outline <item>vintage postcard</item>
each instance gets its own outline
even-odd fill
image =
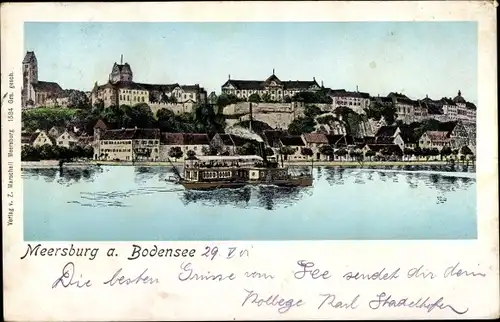
[[[498,179],[497,154],[496,4],[490,1],[396,2],[332,2],[10,3],[1,6],[2,185],[4,314],[7,321],[229,320],[374,319],[462,319],[499,317]]]

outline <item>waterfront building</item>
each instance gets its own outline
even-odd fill
[[[284,155],[284,159],[287,160],[305,160],[309,158],[309,157],[302,154],[302,149],[306,147],[306,145],[302,137],[303,136],[295,135],[287,135],[279,138],[279,148],[286,146],[292,148],[294,151],[294,153],[290,155]]]
[[[54,126],[50,128],[47,133],[50,136],[56,138],[62,134],[62,133],[66,131],[66,128],[59,126]]]
[[[50,101],[53,105],[53,101],[60,97],[63,93],[63,90],[59,84],[55,82],[42,81],[38,79],[38,65],[36,56],[34,51],[28,51],[25,56],[22,62],[23,83],[21,91],[21,104],[22,108],[30,108],[44,105]]]
[[[444,131],[425,131],[427,132],[423,133],[419,140],[419,145],[423,150],[423,148],[427,148],[431,149],[436,148],[440,150],[444,147],[451,146],[450,143],[450,139],[448,135],[448,132]]]
[[[232,79],[229,74],[228,79],[221,87],[221,92],[224,94],[231,94],[243,100],[247,100],[253,94],[257,94],[262,100],[264,96],[268,96],[270,101],[281,102],[285,102],[289,98],[300,92],[316,92],[321,88],[313,76],[313,81],[281,81],[275,74],[273,69],[273,74],[265,80],[240,80]]]
[[[205,153],[210,147],[210,142],[209,138],[207,134],[199,133],[162,133],[160,140],[160,160],[167,160],[172,157],[169,156],[171,149],[175,147],[179,147],[182,152],[182,156],[176,159],[182,160],[186,158],[191,151],[198,156],[205,155]]]
[[[401,129],[397,126],[382,126],[377,132],[375,136],[374,144],[379,145],[389,145],[394,144],[398,145],[401,150],[403,150],[405,146],[403,138],[401,136]]]
[[[37,131],[39,132],[29,133],[23,133],[21,137],[21,142],[22,146],[26,145],[30,145],[34,147],[40,147],[46,145],[55,145],[55,139],[50,136],[44,131]]]
[[[321,153],[319,152],[319,148],[323,145],[328,145],[328,140],[325,134],[319,133],[305,133],[307,134],[302,134],[302,138],[306,146],[312,150],[315,157],[315,159],[320,160],[321,158]]]
[[[53,136],[56,141],[57,146],[59,146],[69,148],[78,145],[80,141],[79,140],[78,136],[73,132],[66,129],[66,130],[59,135],[55,136]]]
[[[103,133],[98,135],[97,143],[94,147],[94,159],[102,160],[121,161],[158,161],[159,157],[160,139],[160,129],[131,128],[127,129],[126,128],[107,130]]]

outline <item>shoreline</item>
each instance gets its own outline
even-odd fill
[[[284,162],[284,165],[289,166],[309,166],[313,165],[314,167],[323,166],[361,167],[382,166],[411,166],[440,165],[452,165],[444,161],[366,161],[362,162],[354,161],[315,161],[312,163],[309,161],[299,161]],[[99,165],[104,166],[165,166],[171,167],[172,165],[177,166],[182,166],[184,162],[170,162],[166,161],[158,162],[150,162],[146,161],[133,163],[124,161],[89,161],[87,162],[70,162],[64,163],[63,168],[78,168],[95,166]],[[21,161],[21,168],[48,168],[59,167],[59,163],[58,160],[43,160],[41,161]],[[466,165],[458,162],[454,165]],[[470,162],[469,165],[473,166]]]

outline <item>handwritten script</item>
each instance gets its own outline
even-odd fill
[[[282,314],[308,307],[318,311],[329,310],[355,311],[360,309],[381,310],[402,309],[419,310],[428,314],[440,310],[457,315],[464,315],[470,310],[466,303],[458,303],[445,295],[427,294],[425,288],[417,295],[406,295],[400,291],[394,293],[392,284],[385,282],[397,283],[409,280],[432,281],[442,279],[454,280],[467,279],[478,279],[486,277],[486,273],[478,269],[471,269],[459,262],[452,263],[446,267],[437,269],[423,265],[417,265],[413,267],[385,267],[363,270],[348,268],[341,271],[336,268],[323,267],[311,260],[300,259],[290,264],[291,269],[288,274],[280,275],[269,266],[265,271],[246,269],[247,265],[237,266],[231,265],[231,261],[247,259],[251,253],[249,249],[206,247],[201,251],[194,249],[164,249],[154,246],[148,249],[134,244],[127,260],[147,257],[154,258],[170,257],[178,260],[170,262],[175,268],[175,276],[166,275],[155,266],[154,270],[146,266],[134,270],[121,267],[96,278],[85,272],[73,261],[65,262],[55,274],[51,285],[52,289],[86,289],[100,287],[129,288],[146,288],[163,282],[167,285],[174,283],[207,283],[215,287],[222,284],[234,285],[234,298],[242,309],[270,310]],[[30,246],[22,258],[34,256],[78,256],[87,257],[92,260],[97,257],[99,249],[71,247],[51,249],[39,246]],[[324,289],[313,296],[308,292],[291,293],[281,286],[277,287],[276,281],[285,281],[302,289]],[[369,284],[374,284],[369,293],[362,290]],[[111,252],[108,249],[107,256],[119,256]],[[222,261],[230,265],[212,265]],[[338,282],[343,283],[341,288],[337,287]]]

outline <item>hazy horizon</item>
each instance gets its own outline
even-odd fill
[[[25,22],[25,51],[34,51],[37,56],[40,80],[57,82],[65,89],[91,90],[95,82],[105,83],[113,65],[123,53],[123,61],[130,64],[135,82],[163,84],[201,84],[209,93],[215,91],[218,95],[229,74],[232,79],[265,80],[274,71],[281,80],[312,80],[334,89],[359,90],[375,96],[386,95],[390,92],[400,92],[416,99],[428,96],[435,99],[456,96],[459,89],[465,99],[477,104],[477,22],[280,22],[218,23],[214,22],[186,23],[171,22],[153,23],[121,23]]]

